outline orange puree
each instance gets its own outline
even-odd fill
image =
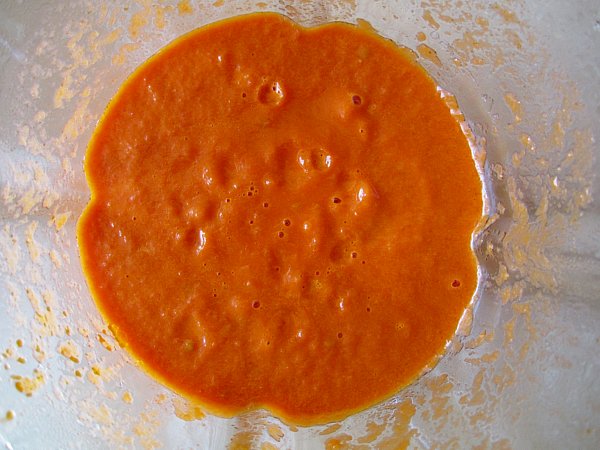
[[[97,304],[120,340],[146,369],[168,386],[219,414],[229,415],[264,406],[285,420],[304,425],[338,419],[387,398],[411,381],[444,349],[477,285],[476,263],[470,245],[472,231],[482,214],[481,185],[465,136],[438,93],[434,82],[406,51],[366,30],[342,22],[306,29],[277,14],[254,14],[220,22],[183,36],[144,64],[127,80],[109,106],[91,142],[84,165],[93,196],[79,222],[78,237],[84,271]]]

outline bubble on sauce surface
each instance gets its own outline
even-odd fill
[[[369,140],[370,135],[369,134],[369,121],[363,118],[358,118],[358,119],[354,121],[354,129],[356,130],[358,138],[365,142]]]
[[[190,226],[182,235],[179,231],[175,233],[175,237],[176,241],[182,241],[184,245],[187,249],[192,250],[195,255],[200,255],[204,249],[207,242],[207,237],[206,232],[202,229],[191,227]]]
[[[328,104],[333,108],[332,112],[334,116],[345,121],[352,119],[354,117],[360,117],[364,112],[363,108],[366,106],[365,96],[355,92],[344,90],[333,91],[328,98]]]
[[[301,148],[297,154],[297,162],[305,173],[310,174],[316,171],[324,171],[332,167],[333,160],[331,154],[324,148],[309,148],[311,149]]]
[[[271,106],[279,106],[283,102],[285,98],[285,94],[281,83],[277,81],[272,82],[263,84],[258,90],[257,97],[259,102],[266,105]]]

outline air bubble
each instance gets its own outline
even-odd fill
[[[258,101],[264,104],[273,106],[277,106],[283,102],[284,97],[284,93],[281,84],[276,81],[271,83],[265,84],[259,88],[258,95]]]
[[[284,232],[280,231],[279,233],[278,231],[278,236],[279,238],[283,238],[284,236]]]
[[[357,258],[358,254],[357,256],[357,252],[352,252],[351,255],[353,259]]]
[[[305,173],[309,173],[313,171],[322,171],[330,169],[332,167],[333,161],[332,157],[326,149],[320,147],[318,148],[301,148],[296,155],[296,161]]]
[[[260,308],[260,302],[258,301],[254,301],[252,305],[253,308],[256,309]]]
[[[283,222],[284,225],[286,226],[290,226],[291,224],[291,220],[289,219],[285,219]]]
[[[354,95],[352,98],[353,103],[358,106],[362,104],[362,98],[358,95]]]

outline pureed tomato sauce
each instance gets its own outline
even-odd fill
[[[401,49],[371,32],[341,22],[305,29],[281,15],[260,13],[226,20],[184,35],[145,63],[127,80],[109,106],[92,139],[84,165],[93,196],[77,226],[83,268],[96,303],[122,343],[160,381],[218,414],[228,415],[263,406],[285,420],[303,425],[339,419],[388,397],[413,380],[444,349],[476,288],[478,271],[469,241],[482,212],[481,185],[466,138],[437,91],[434,81]]]

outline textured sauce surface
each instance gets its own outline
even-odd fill
[[[142,65],[128,80],[110,104],[90,144],[84,165],[93,196],[77,227],[83,267],[96,302],[120,341],[162,382],[220,414],[228,415],[265,406],[284,419],[298,423],[314,423],[340,418],[390,396],[413,379],[444,349],[477,285],[477,270],[469,240],[482,211],[481,186],[466,138],[427,74],[404,50],[366,30],[340,22],[306,30],[278,14],[256,14],[223,21],[184,36]]]

